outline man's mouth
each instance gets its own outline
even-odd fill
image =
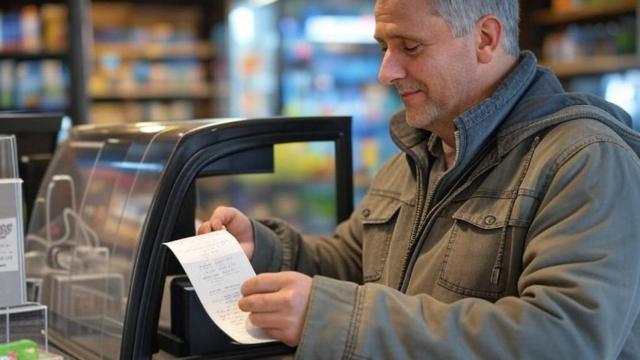
[[[406,99],[410,97],[419,93],[420,93],[420,90],[413,90],[411,91],[403,91],[399,92],[399,95],[402,97],[400,98]]]

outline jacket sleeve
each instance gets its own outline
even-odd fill
[[[362,283],[362,267],[361,258],[362,224],[355,215],[357,211],[346,221],[338,225],[334,236],[303,236],[284,221],[276,219],[252,220],[256,247],[252,263],[256,272],[270,272],[288,270],[295,270],[312,276],[317,274],[358,283]]]
[[[318,276],[314,280],[301,343],[296,351],[299,358],[343,359],[406,358],[466,359],[610,359],[618,356],[638,317],[640,298],[639,290],[640,278],[640,222],[636,219],[640,211],[640,167],[637,156],[621,146],[607,141],[598,141],[579,145],[558,164],[548,181],[537,212],[531,224],[523,257],[523,271],[518,282],[518,296],[503,297],[494,303],[476,298],[468,298],[448,304],[439,301],[428,295],[409,296],[387,287],[374,284],[359,285]]]

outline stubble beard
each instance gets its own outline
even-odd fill
[[[399,82],[394,84],[398,93],[404,93],[419,90],[424,98],[425,103],[419,105],[415,104],[412,106],[405,104],[405,118],[408,125],[414,128],[421,129],[430,130],[431,125],[436,121],[441,114],[439,107],[428,95],[428,91],[423,87],[419,85],[410,83],[403,83]]]
[[[427,130],[431,130],[434,124],[440,116],[441,112],[438,107],[438,106],[432,103],[430,103],[423,106],[418,109],[413,109],[405,107],[405,118],[408,125],[414,128],[422,129]]]

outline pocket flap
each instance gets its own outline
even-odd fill
[[[364,198],[359,208],[360,213],[359,216],[363,224],[381,224],[390,221],[391,219],[401,206],[401,201],[390,197],[369,194],[369,195]]]
[[[512,208],[513,199],[482,197],[473,197],[462,203],[452,216],[454,219],[461,220],[483,229],[494,229],[503,227],[510,223],[508,218],[510,206]]]

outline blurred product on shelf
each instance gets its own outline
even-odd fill
[[[15,75],[15,66],[14,61],[10,60],[0,60],[0,109],[9,109],[13,107],[14,99]]]
[[[21,49],[26,52],[35,52],[40,51],[41,47],[40,18],[39,9],[34,5],[27,5],[21,10],[20,17]]]
[[[66,51],[68,41],[67,36],[67,9],[64,5],[58,4],[44,4],[42,7],[42,26],[44,50],[51,52],[61,52]]]
[[[2,27],[2,31],[0,43],[1,47],[0,48],[4,52],[18,52],[21,48],[21,35],[20,31],[21,27],[20,22],[20,14],[16,11],[11,11],[4,13],[0,14]]]
[[[59,110],[65,108],[67,104],[68,75],[66,67],[62,61],[53,59],[19,61],[11,60],[0,60],[0,109],[38,110],[47,111]]]

